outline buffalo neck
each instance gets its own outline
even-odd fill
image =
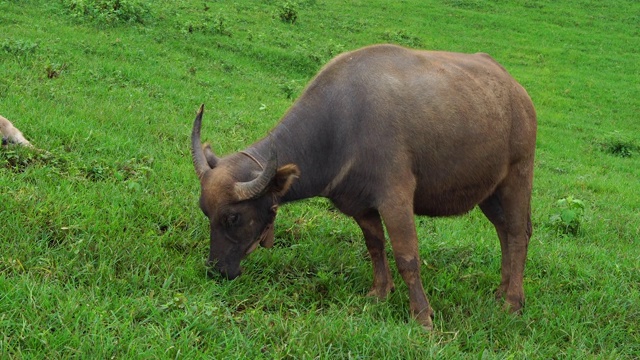
[[[333,142],[335,138],[329,121],[325,118],[326,114],[322,109],[316,109],[306,105],[304,101],[299,100],[291,108],[269,135],[245,150],[261,162],[265,163],[269,157],[272,145],[277,155],[278,167],[292,163],[298,166],[301,173],[288,192],[281,199],[281,203],[313,197],[320,195],[331,179],[336,164],[332,164],[332,156]]]

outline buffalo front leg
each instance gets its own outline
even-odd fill
[[[379,210],[381,214],[388,231],[397,267],[404,281],[407,285],[409,290],[410,310],[413,317],[426,329],[431,330],[433,326],[432,318],[433,312],[427,299],[422,283],[420,273],[420,260],[418,250],[418,244],[411,201],[406,202],[397,202]]]
[[[379,213],[375,210],[371,210],[354,217],[357,223],[360,227],[364,236],[366,245],[372,261],[373,273],[373,284],[371,289],[367,295],[376,297],[382,299],[386,298],[389,292],[394,290],[394,286],[390,271],[388,262],[385,251],[385,240],[384,231]]]

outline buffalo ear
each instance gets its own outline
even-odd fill
[[[215,168],[218,162],[218,159],[213,152],[209,143],[205,143],[202,147],[205,157],[210,168]]]
[[[265,231],[263,239],[260,241],[260,245],[265,248],[272,248],[274,244],[274,226],[272,222]]]
[[[277,169],[276,173],[270,185],[270,192],[271,192],[278,196],[283,196],[289,189],[294,180],[298,178],[300,174],[300,170],[298,168],[295,164],[287,164]]]

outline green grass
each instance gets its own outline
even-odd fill
[[[50,153],[11,148],[0,151],[0,358],[417,358],[640,358],[640,195],[640,121],[640,3],[633,1],[444,0],[439,2],[306,0],[292,3],[264,0],[233,2],[110,0],[0,0],[0,113],[14,122],[32,143]],[[277,222],[275,248],[258,250],[243,262],[245,274],[232,282],[207,279],[204,261],[208,252],[208,225],[197,206],[199,188],[189,154],[189,131],[197,107],[204,102],[208,107],[203,135],[220,155],[240,150],[268,132],[322,65],[339,52],[378,42],[393,42],[412,47],[492,54],[526,87],[537,108],[539,123],[533,209],[534,230],[525,277],[526,307],[523,316],[515,317],[502,312],[492,293],[499,281],[500,250],[493,228],[478,210],[457,219],[418,219],[424,285],[436,313],[434,332],[427,333],[409,318],[407,287],[393,270],[397,289],[386,301],[376,302],[364,296],[373,280],[368,257],[358,226],[319,198],[282,207]],[[549,219],[562,211],[557,201],[570,196],[586,204],[577,234],[565,234]]]

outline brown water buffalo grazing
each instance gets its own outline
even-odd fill
[[[362,230],[373,265],[373,284],[369,294],[384,299],[394,286],[385,252],[384,221],[398,270],[408,287],[411,315],[426,328],[432,328],[432,312],[420,279],[420,262],[414,215],[449,216],[464,214],[477,205],[496,228],[502,251],[501,281],[496,294],[512,312],[520,311],[524,303],[523,276],[528,245],[532,231],[530,209],[537,123],[535,111],[527,92],[499,64],[486,54],[467,54],[413,50],[393,45],[375,45],[342,54],[330,61],[317,75],[268,136],[239,152],[220,158],[215,156],[208,145],[201,146],[202,105],[196,117],[191,134],[193,163],[201,185],[200,207],[210,221],[210,251],[208,264],[231,280],[241,274],[240,261],[260,244],[266,247],[273,245],[273,225],[278,205],[318,195],[330,199],[340,211],[354,218]]]

